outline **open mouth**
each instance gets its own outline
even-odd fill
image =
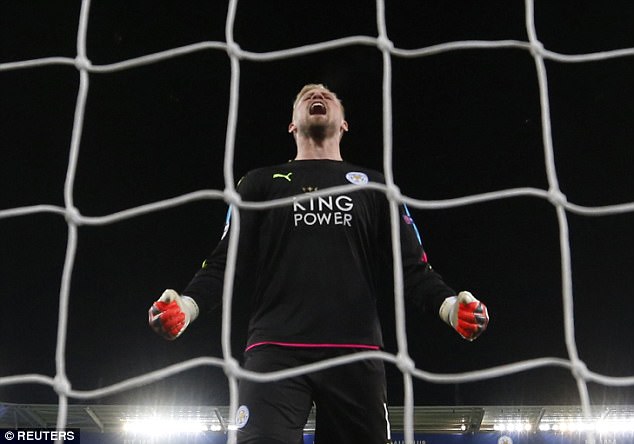
[[[327,110],[326,109],[325,104],[321,102],[315,102],[310,106],[309,110],[309,114],[312,115],[325,115]]]

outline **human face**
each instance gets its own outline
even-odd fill
[[[293,120],[289,126],[289,131],[295,134],[299,133],[310,138],[319,138],[321,139],[336,136],[341,136],[348,128],[347,123],[344,118],[344,113],[342,105],[336,94],[321,85],[310,85],[302,89],[295,102],[293,112]]]

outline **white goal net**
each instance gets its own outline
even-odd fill
[[[634,65],[634,47],[605,48],[579,54],[567,54],[550,49],[541,41],[535,2],[526,0],[522,9],[526,39],[457,40],[407,48],[391,37],[397,30],[392,30],[389,19],[396,14],[393,6],[382,0],[367,3],[375,19],[374,30],[368,30],[367,34],[338,35],[324,24],[325,36],[335,36],[319,42],[307,42],[297,46],[253,52],[237,39],[234,31],[241,26],[238,12],[249,6],[236,0],[227,3],[222,37],[134,55],[122,60],[95,63],[89,49],[91,27],[95,18],[91,10],[104,5],[91,4],[89,0],[81,1],[81,10],[77,13],[76,56],[41,55],[35,58],[9,60],[6,56],[0,61],[0,82],[4,91],[13,90],[12,82],[22,88],[29,84],[29,73],[48,71],[53,84],[43,88],[58,88],[61,91],[73,90],[76,92],[72,122],[68,122],[68,128],[57,128],[56,131],[67,131],[70,150],[64,158],[64,180],[56,180],[57,188],[42,184],[41,188],[63,194],[63,203],[42,202],[25,204],[8,197],[7,202],[16,202],[0,209],[1,237],[9,239],[13,237],[11,230],[17,224],[41,224],[40,231],[63,221],[67,230],[65,256],[60,267],[59,300],[55,306],[49,301],[36,309],[58,317],[51,373],[23,371],[8,374],[0,367],[0,386],[35,384],[50,387],[59,398],[58,428],[66,427],[69,400],[99,399],[160,381],[199,367],[223,369],[229,381],[230,412],[237,411],[237,381],[242,377],[265,381],[301,374],[359,359],[378,358],[390,363],[402,373],[405,440],[413,443],[414,384],[417,379],[428,383],[463,384],[552,367],[565,369],[576,386],[579,404],[589,413],[593,404],[589,386],[634,387],[634,368],[621,368],[619,376],[595,370],[578,346],[579,329],[595,329],[593,325],[577,325],[575,316],[574,242],[585,242],[583,235],[571,236],[570,223],[583,224],[586,219],[620,220],[626,231],[616,233],[616,242],[623,236],[621,244],[631,247],[633,235],[630,222],[634,211],[634,195],[631,188],[632,108],[628,101],[622,112],[627,116],[609,134],[596,137],[606,144],[603,156],[614,166],[612,186],[620,188],[613,193],[606,192],[608,203],[584,204],[579,202],[598,202],[603,195],[599,193],[572,199],[561,184],[561,168],[568,173],[566,164],[560,166],[558,159],[567,159],[563,155],[558,155],[558,134],[563,140],[567,135],[563,129],[559,135],[552,115],[571,117],[580,127],[587,125],[574,109],[553,111],[551,86],[554,71],[555,82],[566,82],[560,66],[604,66],[603,64],[619,64],[625,78]],[[554,305],[561,305],[561,312],[554,316],[561,323],[562,336],[546,338],[524,328],[528,324],[518,321],[518,331],[505,331],[505,334],[534,337],[544,347],[547,342],[561,343],[566,356],[536,356],[509,362],[499,358],[496,365],[484,367],[476,363],[475,368],[469,371],[433,372],[413,360],[409,344],[400,262],[395,260],[395,351],[367,352],[303,367],[269,374],[253,374],[243,370],[232,352],[232,296],[229,290],[235,268],[236,242],[239,235],[239,223],[232,224],[235,236],[231,236],[221,331],[222,357],[202,355],[123,379],[119,382],[78,390],[68,372],[69,314],[73,313],[73,305],[88,297],[100,298],[100,285],[106,293],[108,286],[119,287],[120,293],[130,297],[123,283],[96,282],[91,295],[76,295],[74,291],[74,274],[82,257],[81,229],[105,229],[123,224],[143,224],[144,218],[203,203],[215,202],[233,204],[238,210],[236,215],[239,221],[239,208],[262,207],[262,204],[242,201],[235,190],[237,162],[241,167],[250,163],[244,160],[250,155],[235,148],[245,144],[242,133],[248,131],[244,122],[252,123],[259,132],[261,129],[260,114],[282,113],[282,117],[290,114],[287,97],[296,92],[300,83],[294,83],[280,100],[260,104],[257,112],[248,106],[262,99],[264,91],[244,88],[244,76],[255,77],[250,70],[255,65],[282,63],[290,67],[294,63],[306,66],[304,83],[321,81],[320,76],[331,80],[323,83],[331,84],[336,92],[338,86],[356,82],[355,94],[340,94],[358,122],[365,119],[359,106],[355,109],[354,101],[364,90],[378,100],[380,110],[372,121],[359,122],[361,129],[371,129],[383,139],[375,140],[375,145],[382,148],[367,156],[369,163],[378,162],[386,177],[386,185],[379,187],[391,200],[392,220],[397,220],[397,204],[405,203],[420,214],[443,213],[429,218],[442,225],[444,218],[456,215],[463,206],[468,210],[499,204],[511,206],[519,200],[537,202],[535,206],[552,218],[540,223],[556,226],[556,243],[550,247],[558,257],[559,269],[553,273],[560,277],[557,287],[549,289],[561,297]],[[116,171],[122,165],[108,164],[107,150],[116,149],[98,138],[104,132],[119,132],[115,123],[88,112],[93,101],[105,100],[108,91],[99,88],[104,77],[117,76],[117,88],[125,89],[125,80],[148,75],[150,70],[160,70],[185,85],[190,77],[187,71],[179,70],[179,63],[186,61],[192,66],[192,57],[213,83],[225,80],[222,86],[227,95],[210,103],[201,100],[198,107],[208,114],[209,125],[222,129],[225,138],[210,156],[192,160],[203,164],[211,159],[222,162],[221,177],[214,177],[217,187],[198,187],[201,182],[187,182],[188,171],[170,169],[170,159],[188,156],[188,144],[200,147],[210,143],[193,134],[192,140],[169,140],[169,135],[161,134],[162,139],[149,137],[143,143],[160,147],[162,143],[181,144],[166,155],[150,148],[141,153],[118,153],[116,159],[126,159],[139,169],[139,178],[151,177],[162,191],[171,188],[183,192],[167,198],[161,192],[147,194],[158,198],[122,208],[115,204],[100,206],[98,197],[108,186],[99,181],[108,175],[99,173],[99,168],[93,170],[94,182],[82,171],[82,165],[92,162],[86,159],[93,157],[104,163],[103,170]],[[502,182],[502,187],[490,179],[502,174],[494,171],[487,173],[475,167],[472,169],[456,166],[489,155],[483,147],[489,147],[492,153],[507,152],[506,160],[513,158],[513,154],[507,154],[515,148],[493,141],[479,145],[478,153],[463,151],[464,158],[453,158],[450,150],[448,155],[436,152],[428,154],[436,158],[429,162],[432,168],[445,164],[447,178],[442,185],[446,194],[432,192],[424,196],[413,188],[434,188],[434,182],[420,181],[418,168],[410,168],[409,173],[400,170],[425,158],[415,151],[417,145],[425,153],[426,135],[432,139],[429,144],[443,145],[444,137],[451,145],[451,131],[481,131],[489,135],[501,124],[491,121],[489,128],[446,128],[447,134],[433,134],[426,127],[449,113],[472,113],[478,109],[488,116],[491,110],[480,102],[468,109],[459,107],[462,91],[449,89],[435,99],[454,106],[453,109],[434,109],[434,103],[418,103],[427,81],[442,84],[442,76],[456,74],[452,72],[436,74],[435,81],[424,71],[431,66],[431,60],[446,57],[446,64],[468,70],[472,65],[461,65],[455,60],[467,56],[471,60],[477,56],[495,62],[497,54],[513,54],[511,58],[521,60],[523,68],[516,71],[504,64],[505,81],[518,75],[511,87],[521,84],[528,64],[533,71],[529,83],[535,91],[533,106],[535,107],[530,117],[537,117],[539,121],[526,119],[523,127],[539,133],[539,151],[534,151],[531,158],[541,157],[544,187],[530,184],[507,186],[512,181]],[[622,323],[621,332],[631,335],[631,327],[626,327],[631,322],[632,273],[619,277],[624,282],[612,289],[612,282],[594,287],[597,307],[612,304],[620,306],[612,309],[623,317],[610,324]],[[320,73],[310,70],[315,67],[306,59],[322,57],[321,61],[327,60],[327,54],[345,55],[337,63],[358,64],[360,58],[375,54],[372,64],[378,73],[376,85],[363,85],[364,79],[342,79],[333,73],[355,71],[326,65]],[[523,313],[504,310],[505,298],[514,299],[513,308],[540,304],[539,295],[525,295],[518,275],[517,288],[505,288],[505,295],[480,295],[486,301],[498,298],[496,303],[491,304],[492,326],[497,322],[511,324],[510,316],[522,317]],[[10,304],[20,304],[31,295],[21,294],[15,283],[6,286],[4,316],[10,316]],[[3,161],[15,183],[20,176],[32,173],[20,171],[24,164],[12,161],[19,156],[13,153]],[[24,108],[3,109],[3,115],[25,120],[34,125],[26,105],[18,100],[12,103],[22,103]],[[191,96],[183,98],[178,92],[168,93],[173,86],[167,84],[161,93],[178,110],[183,100],[199,100]],[[2,266],[7,276],[2,279],[11,283],[12,267],[25,267],[27,261],[13,256]],[[609,260],[618,262],[622,270],[632,270],[634,259],[630,249],[621,257],[610,257]],[[2,151],[16,153],[21,145],[18,138],[4,138]],[[108,118],[127,107],[143,107],[143,104],[120,103],[105,111]],[[3,341],[19,343],[24,333],[14,330],[3,333]],[[196,125],[187,126],[193,114],[182,115],[181,132],[195,131]],[[47,113],[59,113],[56,103],[38,103]],[[282,16],[278,24],[272,18],[260,17],[260,21],[269,21],[271,26],[283,29],[286,25]],[[4,35],[2,45],[9,47],[20,39],[15,35]],[[489,166],[503,171],[508,166],[495,160],[495,154],[489,159]],[[602,102],[600,88],[593,89],[596,107],[609,106]],[[132,187],[127,193],[122,192],[122,202],[136,202]],[[138,18],[152,22],[154,10],[138,12]],[[134,131],[123,129],[121,139],[133,140],[137,137]],[[133,297],[143,299],[142,305],[150,305],[153,296],[148,293]],[[156,244],[161,243],[160,229],[174,229],[177,225],[167,225],[157,229]],[[352,118],[351,145],[362,140],[354,134],[355,120]],[[135,185],[134,172],[125,177],[112,176]],[[78,205],[77,193],[95,193],[95,199],[83,197]],[[590,148],[579,146],[579,155],[599,144],[589,139]],[[72,71],[79,80],[58,81]],[[108,328],[125,331],[129,327],[112,323]],[[220,94],[212,84],[202,94]],[[90,248],[100,248],[105,256],[109,245],[90,245]],[[262,142],[257,150],[272,150],[274,147]],[[86,332],[83,334],[108,336],[108,331]],[[4,185],[3,194],[12,194],[12,184]],[[265,206],[287,204],[291,200],[265,203]],[[119,309],[127,309],[125,301],[113,302]],[[272,78],[281,64],[265,72]],[[509,104],[509,110],[497,110],[500,114],[511,113],[515,105]],[[153,98],[154,91],[134,91]],[[392,238],[398,238],[397,224],[393,224]],[[632,98],[632,85],[622,96]],[[113,250],[110,259],[114,261],[121,251]],[[310,18],[311,11],[304,11],[298,17]],[[59,167],[59,165],[37,165],[42,169]],[[521,133],[511,135],[521,145]],[[521,170],[523,159],[511,167]],[[220,57],[228,61],[216,69]],[[207,249],[214,239],[213,232],[209,235]],[[613,26],[620,26],[617,15],[610,16],[616,21]],[[141,169],[156,169],[152,176]],[[177,249],[175,244],[164,246],[166,250]],[[627,156],[613,155],[613,152],[628,152]],[[143,311],[134,314],[144,322]],[[568,181],[570,189],[576,190],[574,181]],[[152,115],[152,108],[138,115]],[[406,136],[399,132],[402,127],[410,133]],[[33,312],[35,321],[44,315]],[[573,85],[576,88],[591,88],[587,85]],[[267,154],[279,158],[279,151]],[[465,285],[477,285],[472,278]],[[254,155],[259,159],[269,159],[261,154]],[[634,46],[634,38],[624,43]],[[596,277],[612,281],[612,276]],[[294,33],[301,25],[294,22]],[[475,71],[472,78],[482,80]],[[616,134],[621,132],[624,139],[617,139]],[[252,36],[255,41],[267,36]],[[601,317],[602,309],[597,308],[597,316]],[[454,268],[449,260],[445,268]],[[535,315],[535,307],[526,312]],[[584,341],[591,332],[583,332]],[[605,258],[597,257],[592,259],[601,262]],[[9,134],[9,128],[3,128],[3,133]],[[465,236],[464,229],[456,237]],[[175,112],[169,118],[179,118]],[[280,128],[284,128],[285,121],[280,122]],[[80,177],[82,187],[76,185]],[[607,342],[602,347],[613,347]],[[139,123],[148,126],[148,120]],[[7,15],[2,22],[11,20]],[[161,287],[166,283],[154,282]],[[216,36],[222,32],[215,28]],[[222,103],[224,106],[221,110],[217,103]],[[513,262],[512,256],[504,260]],[[557,31],[548,30],[551,36]],[[459,275],[461,270],[450,272]],[[621,352],[630,355],[629,349]],[[588,178],[578,177],[579,182]],[[109,235],[116,235],[116,228]],[[506,344],[513,343],[513,337]]]

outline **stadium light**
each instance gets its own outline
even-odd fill
[[[538,427],[539,431],[544,432],[569,433],[590,432],[603,433],[601,434],[612,433],[634,433],[634,418],[619,418],[617,419],[603,419],[594,421],[574,420],[569,420],[549,422],[541,422]],[[497,422],[493,427],[495,431],[508,432],[529,432],[533,430],[530,424],[526,422],[516,422],[511,421],[507,422]]]
[[[123,430],[127,433],[149,435],[158,435],[163,436],[177,434],[190,434],[201,433],[207,431],[213,431],[212,428],[203,422],[193,419],[180,419],[155,417],[149,418],[134,418],[123,420]]]
[[[498,431],[521,432],[531,432],[532,428],[531,424],[527,422],[514,422],[502,422],[494,424],[494,430]]]

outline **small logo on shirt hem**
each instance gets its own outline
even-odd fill
[[[247,423],[248,422],[250,413],[248,407],[245,405],[241,405],[238,409],[236,413],[236,418],[235,422],[238,429],[242,429]]]

